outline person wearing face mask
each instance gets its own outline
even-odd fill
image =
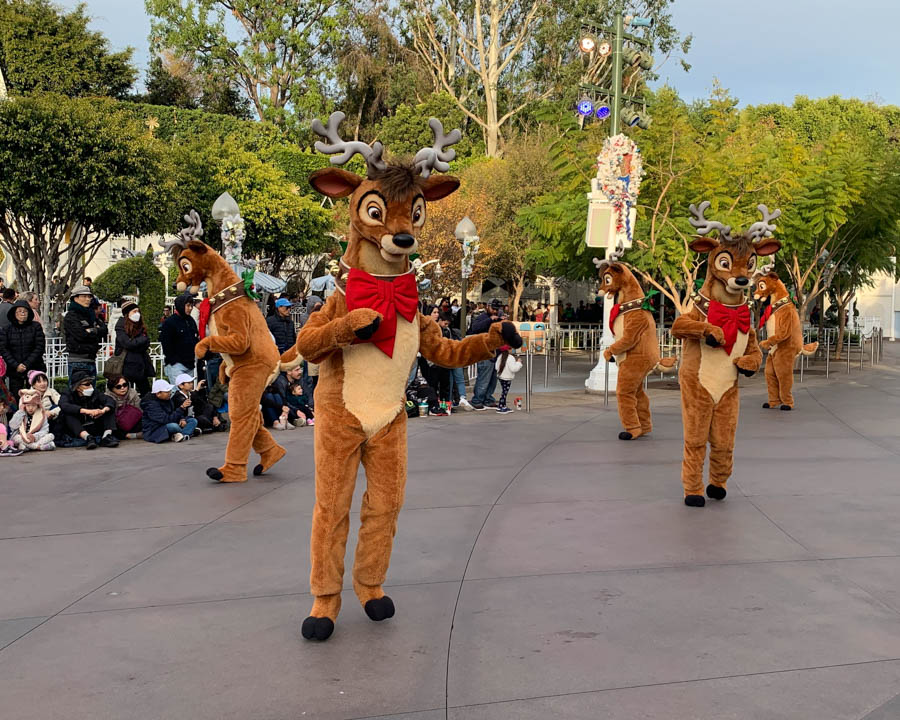
[[[150,389],[150,378],[154,377],[156,373],[149,355],[150,341],[138,305],[130,300],[122,304],[122,316],[117,322],[115,328],[115,354],[124,353],[123,375],[135,388],[140,395],[145,395]]]
[[[94,386],[94,378],[87,370],[75,370],[70,379],[70,390],[62,395],[60,399],[66,433],[73,440],[72,445],[83,445],[89,450],[93,450],[99,445],[103,447],[117,447],[120,441],[112,434],[116,428],[115,411],[115,401],[108,396],[97,392]]]

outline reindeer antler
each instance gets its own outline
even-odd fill
[[[774,270],[775,264],[771,263],[764,266],[759,267],[754,273],[752,277],[752,281],[755,282],[758,278],[763,276]]]
[[[387,169],[382,157],[384,149],[382,143],[376,141],[371,146],[361,141],[346,141],[341,138],[338,132],[338,127],[346,117],[343,112],[337,111],[330,115],[326,128],[317,118],[312,122],[312,130],[318,135],[326,139],[328,143],[317,141],[314,146],[317,151],[330,155],[338,155],[329,161],[334,165],[345,165],[356,153],[366,159],[369,175],[376,171]]]
[[[777,209],[771,214],[766,205],[761,204],[756,207],[763,217],[763,220],[753,224],[747,231],[748,236],[754,243],[765,237],[771,237],[777,226],[771,222],[781,216],[781,210]]]
[[[423,148],[417,152],[414,158],[415,166],[423,178],[428,178],[433,170],[446,173],[449,169],[449,162],[455,158],[456,152],[450,146],[460,141],[462,135],[459,129],[452,130],[449,134],[445,134],[441,121],[436,118],[431,118],[428,123],[434,135],[435,140],[433,146],[429,148]]]
[[[595,257],[591,260],[595,265],[598,271],[602,271],[602,268],[619,261],[624,254],[625,249],[622,241],[619,241],[615,249],[613,250],[607,250],[606,256],[601,260]]]
[[[689,219],[690,224],[697,229],[700,234],[704,236],[714,230],[718,231],[720,239],[731,240],[731,226],[727,226],[720,222],[706,219],[704,215],[706,210],[710,207],[711,201],[703,201],[698,207],[693,204],[689,206],[690,213],[695,216]]]
[[[159,244],[163,249],[164,252],[171,252],[176,255],[179,250],[188,248],[188,242],[195,240],[199,241],[203,234],[203,229],[202,222],[199,215],[196,210],[192,210],[182,218],[187,223],[187,227],[183,228],[175,239],[171,240],[160,240]]]

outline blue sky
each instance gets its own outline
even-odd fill
[[[708,95],[714,76],[745,105],[773,101],[790,103],[798,93],[818,98],[836,94],[900,105],[900,43],[896,42],[900,19],[900,0],[692,0],[677,0],[673,9],[677,27],[696,36],[688,60],[693,66],[690,73],[684,73],[673,58],[659,72],[687,100]],[[148,58],[149,21],[145,14],[143,0],[86,0],[95,28],[106,34],[114,48],[135,47],[136,59],[143,69]],[[56,0],[65,7],[74,7],[78,0]]]

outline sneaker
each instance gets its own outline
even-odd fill
[[[449,414],[451,414],[444,410],[440,410],[436,411],[430,411],[428,416],[432,416],[443,417],[449,416]]]
[[[175,432],[171,437],[172,442],[178,443],[184,441],[186,438],[186,436],[179,432]]]
[[[460,410],[467,411],[472,411],[474,408],[472,404],[464,397],[461,397],[458,406]]]
[[[310,426],[314,426],[315,424],[315,422],[313,418],[309,418],[308,420],[307,418],[307,425]]]
[[[306,425],[306,421],[298,418],[292,421],[291,420],[291,425],[296,428],[304,427]]]
[[[203,433],[203,432],[200,428],[196,428],[193,432],[191,436],[192,437],[197,438],[195,437],[200,437]]]
[[[22,455],[24,452],[24,450],[19,449],[11,445],[6,448],[0,451],[0,457],[14,457]]]
[[[514,412],[511,408],[507,407],[497,407],[495,411],[499,414],[508,414]]]
[[[485,410],[485,405],[480,403],[472,403],[470,407],[474,410],[476,411],[480,411]]]
[[[126,439],[141,439],[142,437],[142,432],[130,432],[126,434]]]
[[[55,450],[56,446],[54,442],[52,442],[52,441],[48,443],[39,447],[40,451],[51,451]]]
[[[85,449],[92,450],[98,447],[96,440],[92,435],[86,441]]]
[[[115,448],[119,446],[119,440],[113,435],[108,435],[101,438],[100,443],[100,447],[111,448]]]
[[[498,405],[497,401],[492,400],[488,400],[483,404],[488,408],[496,408],[499,406]]]

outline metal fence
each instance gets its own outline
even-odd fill
[[[68,354],[63,337],[46,338],[45,353],[44,357],[47,370],[47,374],[51,384],[57,379],[68,379]],[[159,378],[163,375],[163,354],[160,342],[151,342],[149,348],[150,359]],[[102,375],[106,361],[113,355],[115,342],[107,341],[101,344],[96,360],[98,375]]]

